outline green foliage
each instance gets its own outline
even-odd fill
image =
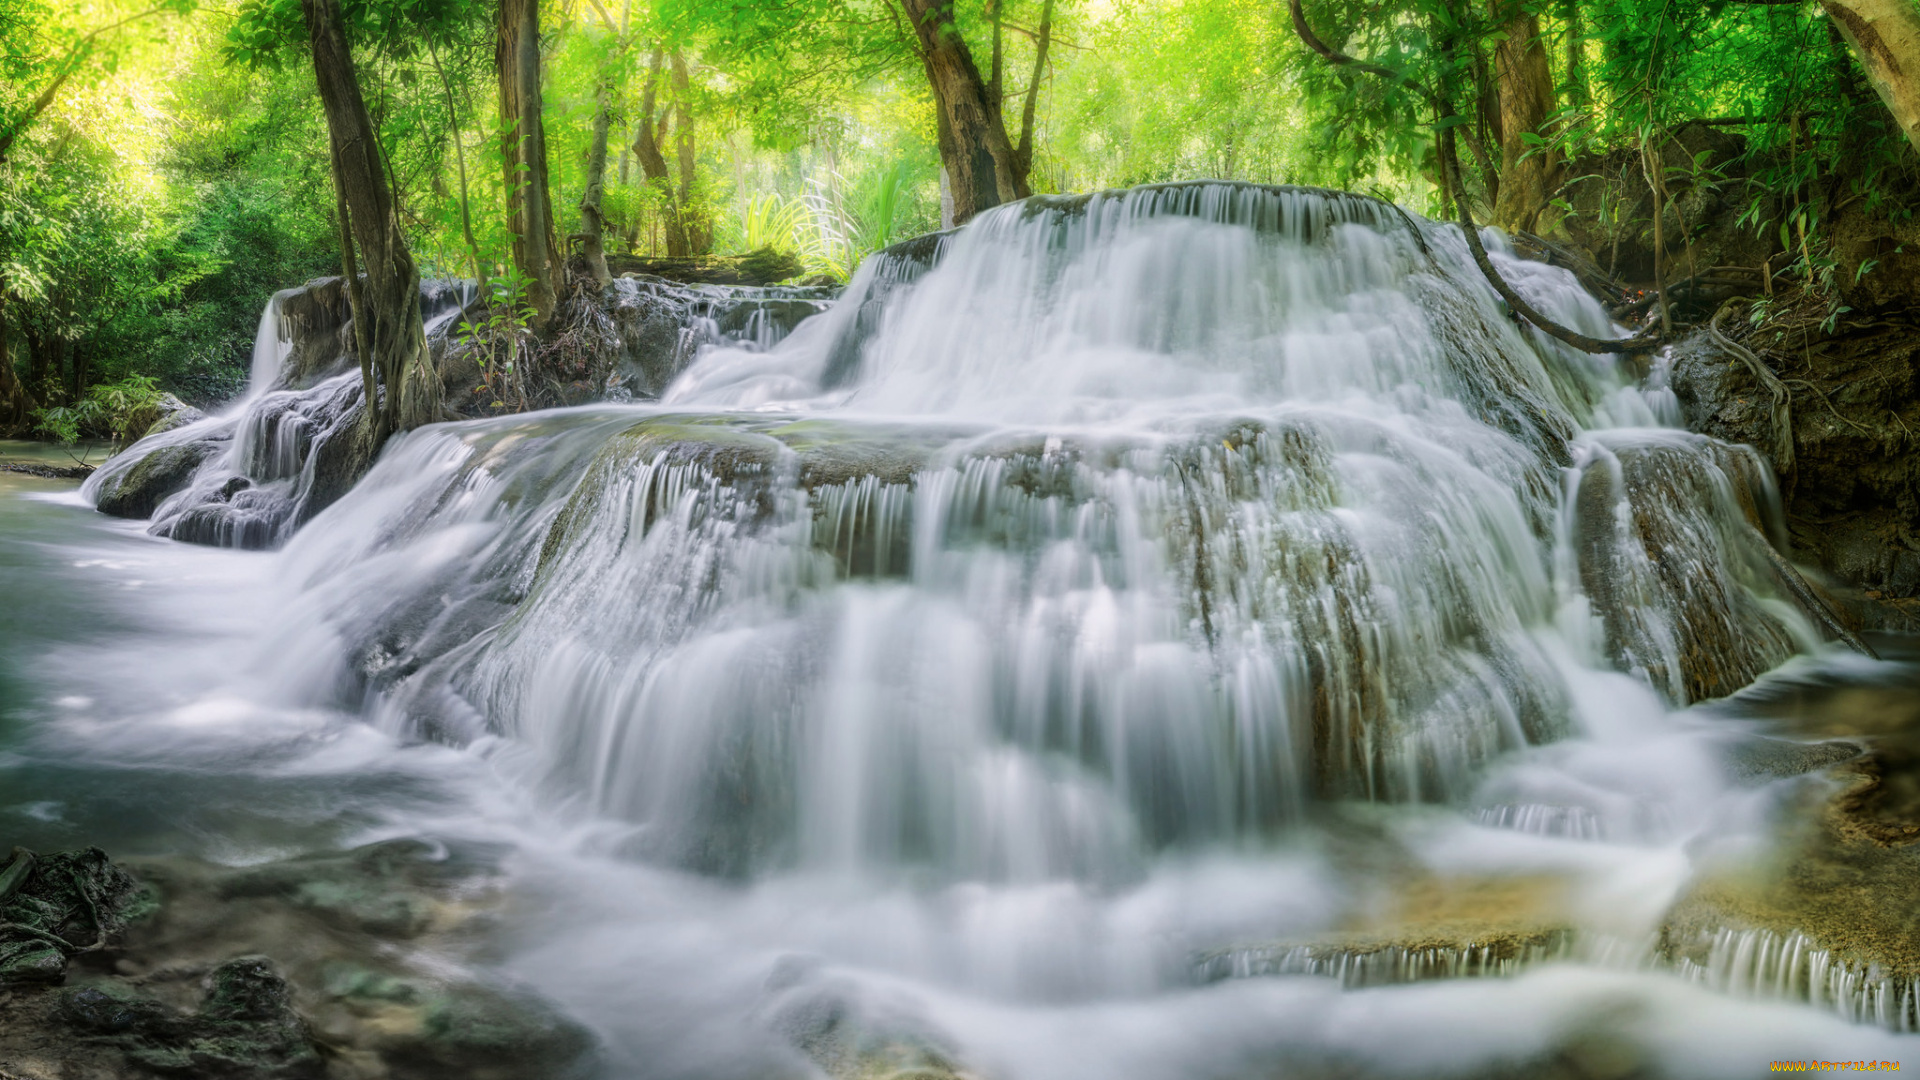
[[[1011,140],[1030,86],[1037,80],[1033,190],[1065,191],[1194,177],[1335,185],[1385,195],[1436,213],[1435,100],[1453,112],[1461,139],[1490,153],[1492,169],[1468,166],[1474,198],[1488,204],[1501,156],[1494,57],[1518,13],[1538,17],[1557,90],[1557,109],[1542,130],[1519,137],[1522,154],[1588,162],[1634,152],[1695,118],[1744,119],[1739,159],[1665,159],[1656,178],[1676,192],[1712,189],[1745,208],[1739,226],[1780,245],[1775,261],[1823,296],[1830,321],[1845,314],[1837,295],[1876,270],[1874,257],[1843,265],[1831,234],[1838,206],[1902,219],[1920,179],[1915,158],[1816,3],[1749,5],[1716,0],[1527,0],[1517,7],[1442,0],[1305,0],[1307,20],[1330,46],[1401,74],[1390,80],[1332,65],[1303,46],[1278,0],[1056,0],[1048,63],[1035,70],[1041,0],[1001,0],[1001,94]],[[88,33],[148,9],[143,0],[0,0],[0,131],[21,131],[0,171],[0,280],[12,339],[52,437],[112,432],[86,383],[151,386],[209,404],[243,387],[256,318],[271,292],[338,270],[332,184],[299,0],[243,0],[183,17],[186,0],[76,49]],[[601,206],[609,251],[664,255],[669,224],[686,223],[699,252],[776,250],[842,280],[873,250],[940,226],[940,167],[934,101],[910,31],[889,0],[570,2],[543,6],[544,120],[558,236],[575,233],[595,118],[611,100],[609,160]],[[501,408],[519,407],[532,345],[508,224],[493,50],[495,0],[342,0],[347,32],[409,246],[427,276],[478,276],[495,302],[462,333]],[[684,84],[663,64],[648,118],[668,175],[648,178],[632,148],[655,52],[685,61]],[[988,0],[957,0],[951,15],[984,75],[995,47]],[[1637,205],[1615,178],[1597,213],[1624,228]],[[1599,166],[1568,173],[1554,203],[1568,211],[1599,174]],[[35,94],[65,71],[68,81],[45,114],[22,125]]]
[[[35,430],[56,442],[70,446],[83,437],[110,437],[118,447],[140,438],[158,417],[158,406],[162,396],[153,379],[134,374],[116,382],[94,385],[85,396],[69,405],[44,407],[34,412]]]

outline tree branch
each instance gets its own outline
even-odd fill
[[[1664,343],[1657,330],[1627,339],[1598,339],[1565,328],[1542,314],[1511,288],[1491,262],[1480,239],[1467,202],[1463,184],[1459,180],[1459,168],[1452,127],[1443,125],[1440,136],[1442,173],[1451,190],[1461,226],[1474,261],[1488,282],[1515,313],[1548,335],[1582,351],[1596,354],[1647,351]],[[1443,120],[1453,118],[1450,108]]]
[[[1626,339],[1598,339],[1573,331],[1544,316],[1509,286],[1494,267],[1481,242],[1470,211],[1464,184],[1460,179],[1455,133],[1457,114],[1448,100],[1406,79],[1403,74],[1383,66],[1361,61],[1330,48],[1315,35],[1306,21],[1300,0],[1288,0],[1292,23],[1297,35],[1310,49],[1336,66],[1347,67],[1407,85],[1422,93],[1437,114],[1442,183],[1447,186],[1473,259],[1487,281],[1517,315],[1556,339],[1584,352],[1594,353],[1637,352],[1656,347],[1662,342],[1656,333]]]

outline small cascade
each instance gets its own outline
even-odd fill
[[[1850,962],[1817,945],[1804,934],[1724,927],[1675,945],[1679,956],[1674,965],[1680,976],[1732,995],[1753,998],[1804,1002],[1837,1014],[1851,1023],[1871,1024],[1897,1032],[1920,1032],[1920,978],[1892,976],[1872,964]]]
[[[1337,1028],[1365,1041],[1457,994],[1502,1017],[1546,1055],[1599,1012],[1671,1028],[1663,1002],[1723,1007],[1708,991],[1805,1002],[1900,1032],[1919,1026],[1914,983],[1789,937],[1729,931],[1677,939],[1668,922],[1703,874],[1761,851],[1786,790],[1861,748],[1763,738],[1694,703],[1729,695],[1782,662],[1814,664],[1853,640],[1789,561],[1772,473],[1752,450],[1681,432],[1664,368],[1572,351],[1518,322],[1486,285],[1459,231],[1370,198],[1299,188],[1199,182],[1022,202],[874,255],[835,303],[805,289],[726,292],[626,277],[608,288],[600,354],[567,407],[433,424],[394,436],[370,465],[348,455],[360,392],[337,282],[282,294],[262,319],[260,370],[278,369],[229,414],[147,438],[88,483],[101,508],[152,512],[156,534],[278,551],[244,563],[272,583],[258,651],[233,686],[297,717],[313,771],[390,768],[401,820],[518,845],[536,951],[515,961],[626,1042],[619,1061],[710,1061],[715,1030],[846,1077],[908,1070],[1007,1075],[1234,1076]],[[1491,260],[1535,307],[1588,334],[1621,333],[1567,271],[1518,258],[1490,231]],[[1168,1068],[1134,1072],[1111,1047],[1139,1028]],[[1526,1067],[1507,1041],[1454,1069]],[[456,290],[428,306],[439,338],[468,299]],[[417,781],[444,768],[463,794],[439,804]]]
[[[1547,930],[1510,935],[1484,942],[1423,945],[1380,944],[1369,946],[1303,945],[1258,946],[1226,950],[1198,959],[1193,973],[1200,984],[1231,979],[1301,975],[1330,978],[1350,990],[1444,979],[1512,977],[1542,964],[1574,958],[1574,935],[1568,930]]]
[[[263,311],[255,339],[248,391],[221,415],[135,443],[99,470],[82,491],[103,511],[151,520],[153,535],[214,546],[268,548],[277,546],[314,514],[346,492],[370,464],[351,434],[358,422],[363,389],[353,340],[349,299],[338,277],[275,293]],[[827,289],[683,286],[655,279],[623,278],[611,285],[606,300],[615,334],[614,374],[605,387],[588,388],[617,400],[653,395],[702,348],[722,343],[743,349],[769,349],[800,321],[827,306]],[[473,282],[422,282],[422,317],[429,351],[447,379],[474,382],[471,364],[449,362],[449,345],[457,335],[457,323],[478,297]]]

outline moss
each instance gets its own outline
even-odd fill
[[[97,507],[101,512],[122,518],[147,519],[166,498],[187,487],[202,464],[225,448],[220,442],[198,441],[153,449],[125,472],[103,481]]]
[[[182,1015],[164,1004],[108,982],[64,991],[55,1007],[58,1019],[80,1033],[118,1045],[131,1062],[158,1073],[202,1077],[257,1078],[261,1080],[307,1080],[324,1076],[324,1064],[292,1002],[291,990],[268,958],[248,955],[224,962],[209,973],[205,998],[196,1014]]]

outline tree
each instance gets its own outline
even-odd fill
[[[992,80],[982,77],[955,19],[953,0],[897,0],[914,34],[918,55],[935,98],[940,152],[953,194],[953,221],[959,225],[990,206],[1032,194],[1029,182],[1033,153],[1033,134],[1038,90],[1051,44],[1053,1],[1046,0],[1036,37],[1036,61],[1022,110],[1022,124],[1017,146],[1007,133],[1003,111],[1001,34],[1003,29],[998,0],[994,4]]]
[[[0,277],[0,431],[17,432],[24,430],[36,405],[32,397],[18,378],[10,350],[6,297],[7,286],[4,277]]]
[[[1520,0],[1505,0],[1495,15],[1504,23],[1504,35],[1496,50],[1501,152],[1497,200],[1493,214],[1494,222],[1508,229],[1533,229],[1542,210],[1546,208],[1557,184],[1557,153],[1544,141],[1546,122],[1554,110],[1554,85],[1537,13],[1527,10]]]
[[[342,245],[351,282],[356,245],[367,283],[354,317],[367,374],[377,371],[385,392],[379,401],[366,401],[369,433],[375,446],[393,433],[440,420],[440,384],[426,348],[420,306],[420,276],[403,235],[380,146],[380,137],[367,111],[345,35],[340,0],[302,0],[318,89],[328,125],[333,178],[349,223],[350,243]]]
[[[1833,20],[1874,88],[1916,151],[1920,153],[1920,5],[1910,0],[1821,0],[1821,6]]]
[[[8,119],[0,127],[0,162],[4,162],[16,141],[51,105],[59,91],[85,64],[102,36],[126,26],[164,12],[186,13],[193,8],[192,0],[169,0],[162,3],[93,30],[76,41],[52,67],[52,72],[44,88],[21,113]]]
[[[535,325],[544,328],[552,319],[564,267],[553,218],[542,91],[538,0],[499,0],[496,47],[504,182],[514,264],[522,281],[523,299],[533,310]]]
[[[621,21],[617,26],[599,0],[593,0],[593,5],[611,40],[602,53],[595,81],[595,108],[585,181],[579,205],[581,253],[596,281],[605,286],[611,279],[605,258],[604,241],[606,222],[603,211],[609,138],[615,118],[615,100],[622,89],[622,74],[629,49],[630,1],[623,4]]]

